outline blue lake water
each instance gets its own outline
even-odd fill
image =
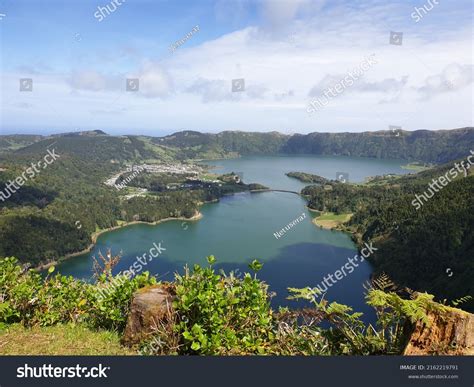
[[[258,276],[269,284],[270,290],[276,294],[271,302],[275,305],[297,306],[295,302],[286,299],[288,287],[316,286],[327,276],[344,266],[357,252],[355,246],[347,234],[318,228],[311,222],[313,215],[306,207],[306,201],[298,195],[279,192],[247,193],[224,197],[217,203],[206,204],[201,207],[202,219],[193,222],[171,221],[156,225],[136,224],[101,235],[95,247],[90,253],[70,259],[58,265],[58,272],[85,279],[91,279],[93,258],[101,250],[104,254],[109,248],[114,253],[122,253],[122,258],[115,271],[124,271],[136,261],[138,256],[148,253],[155,243],[166,249],[142,268],[164,280],[173,280],[175,272],[181,272],[185,265],[206,264],[206,256],[213,254],[217,259],[217,268],[222,268],[226,271],[235,270],[239,273],[249,271],[247,265],[254,259],[260,260],[264,265]],[[341,157],[292,156],[274,156],[270,157],[248,157],[230,160],[221,160],[205,162],[215,167],[214,172],[242,172],[244,183],[257,182],[275,189],[300,190],[305,184],[286,176],[285,172],[294,171],[308,172],[334,179],[337,172],[348,172],[350,181],[359,182],[372,175],[391,173],[406,173],[400,166],[404,163],[396,160],[382,160]],[[366,321],[373,321],[373,311],[365,305],[363,284],[368,280],[372,271],[370,263],[364,262],[330,288],[324,298],[350,305],[356,310],[366,313]],[[303,214],[304,218],[281,237],[276,239],[274,234]]]

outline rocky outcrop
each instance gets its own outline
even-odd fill
[[[122,339],[123,344],[130,346],[136,345],[167,324],[172,323],[173,319],[173,315],[172,302],[175,296],[174,287],[169,284],[161,284],[159,285],[154,285],[143,288],[137,291],[132,300],[129,314],[123,338]]]
[[[474,355],[474,315],[458,309],[452,308],[447,308],[447,310],[440,312],[428,312],[429,325],[419,321],[417,322],[404,352],[405,355]]]

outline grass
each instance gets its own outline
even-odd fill
[[[0,355],[134,355],[137,353],[120,345],[119,336],[115,332],[105,331],[95,331],[81,325],[74,325],[70,324],[47,327],[40,327],[26,328],[18,324],[7,325],[7,326],[0,330]]]
[[[324,212],[320,214],[320,215],[313,219],[313,223],[319,226],[327,229],[331,229],[335,228],[348,221],[352,217],[353,213],[343,214],[335,214],[331,212]]]
[[[426,165],[415,162],[416,163],[411,163],[401,166],[402,169],[416,171],[414,172],[419,172],[430,169],[433,166],[427,165]]]

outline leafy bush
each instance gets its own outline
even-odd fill
[[[155,277],[150,277],[147,272],[125,281],[110,281],[116,277],[101,276],[96,285],[91,284],[58,274],[50,279],[55,267],[50,268],[47,277],[43,279],[39,274],[31,270],[26,270],[17,264],[16,258],[6,258],[0,261],[0,323],[21,323],[26,326],[40,325],[45,326],[71,322],[85,322],[94,327],[117,330],[122,330],[125,325],[129,306],[133,293],[141,287],[156,283]]]
[[[44,280],[38,273],[25,269],[18,265],[16,258],[6,258],[0,261],[0,322],[9,323],[20,322],[26,325],[52,325],[63,322],[76,321],[80,320],[87,310],[87,301],[90,285],[76,280],[72,277],[57,275],[52,278],[48,276],[54,271],[54,267],[50,267],[48,275]]]
[[[377,318],[376,326],[366,325],[360,320],[362,313],[354,313],[350,307],[333,302],[329,303],[323,299],[318,301],[316,296],[321,294],[318,288],[289,289],[292,294],[291,299],[305,299],[310,301],[314,308],[313,315],[317,312],[319,320],[325,320],[332,324],[330,328],[320,332],[329,347],[329,353],[334,354],[368,355],[379,354],[400,354],[404,349],[409,332],[416,321],[422,321],[428,325],[427,312],[435,310],[441,312],[445,310],[445,306],[433,302],[433,296],[426,293],[413,293],[413,299],[403,299],[395,292],[372,287],[368,291],[366,296],[367,304],[371,306],[376,310]]]
[[[89,310],[89,319],[91,324],[96,327],[121,331],[125,328],[131,300],[136,290],[145,286],[156,284],[156,278],[150,276],[148,272],[144,272],[130,279],[130,278],[124,275],[109,277],[104,274],[100,276],[96,285],[92,287],[93,293],[90,299]]]
[[[321,292],[316,288],[290,289],[290,299],[305,299],[310,301],[312,307],[298,310],[282,308],[276,313],[271,309],[268,286],[257,278],[256,274],[246,273],[238,279],[232,272],[227,276],[224,272],[216,273],[213,267],[216,259],[212,255],[208,259],[209,266],[204,268],[196,264],[192,270],[186,268],[183,275],[176,275],[176,280],[172,287],[176,295],[171,321],[154,335],[151,342],[142,342],[143,353],[156,354],[237,355],[252,354],[297,355],[350,355],[400,354],[404,349],[409,332],[417,320],[428,323],[427,312],[434,311],[443,312],[447,307],[434,302],[431,294],[411,292],[409,299],[404,299],[394,291],[394,284],[384,275],[373,281],[367,293],[367,303],[375,309],[377,316],[377,326],[365,325],[361,320],[362,313],[353,312],[348,306],[316,298]],[[124,329],[133,295],[138,289],[156,283],[155,278],[146,273],[130,278],[122,275],[112,276],[111,269],[115,260],[105,262],[104,270],[98,274],[96,284],[91,284],[58,274],[51,277],[55,268],[51,268],[45,279],[35,272],[21,267],[15,258],[0,259],[0,325],[18,323],[27,326],[49,326],[67,323],[80,323],[96,328],[103,328],[120,332]],[[255,272],[261,269],[262,264],[255,260],[249,266]],[[329,323],[329,328],[320,327],[322,321]]]
[[[267,285],[246,273],[241,281],[232,275],[228,276],[216,274],[212,266],[216,260],[212,255],[207,259],[211,267],[205,268],[195,265],[191,273],[187,267],[184,275],[176,275],[176,290],[177,298],[173,305],[179,316],[179,322],[176,328],[182,336],[183,340],[180,352],[184,353],[214,355],[219,354],[236,354],[265,353],[270,341],[274,338],[273,327],[273,315],[270,305]],[[258,270],[262,265],[255,261],[251,264],[253,269]]]

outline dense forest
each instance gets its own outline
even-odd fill
[[[358,240],[373,240],[379,250],[371,259],[378,273],[387,272],[397,283],[419,290],[426,290],[441,298],[454,299],[474,293],[473,202],[471,197],[474,181],[472,173],[466,178],[458,178],[438,193],[417,211],[412,204],[415,195],[423,193],[432,179],[447,173],[456,158],[467,156],[474,143],[474,128],[447,131],[427,131],[403,132],[400,139],[387,132],[292,135],[283,135],[275,132],[263,133],[225,132],[213,134],[186,131],[160,138],[141,136],[109,136],[100,131],[86,132],[49,136],[0,136],[3,151],[0,155],[0,187],[21,174],[30,163],[40,160],[49,148],[55,148],[60,158],[31,179],[7,200],[0,201],[0,257],[15,256],[22,262],[37,265],[89,247],[93,233],[131,221],[153,222],[170,217],[192,217],[202,202],[215,200],[226,194],[264,188],[256,184],[248,185],[236,180],[234,175],[212,176],[206,181],[194,180],[190,174],[158,174],[145,172],[138,175],[122,191],[103,184],[106,180],[134,163],[173,163],[209,157],[230,157],[242,154],[303,153],[380,157],[396,157],[427,162],[452,161],[423,172],[402,176],[378,176],[363,184],[346,184],[302,172],[289,172],[289,176],[311,184],[302,191],[311,209],[338,214],[352,213],[352,218],[343,226]],[[448,269],[455,275],[449,276]]]
[[[430,131],[426,130],[390,132],[384,131],[355,133],[319,133],[284,135],[277,132],[257,133],[250,133],[234,131],[228,131],[215,134],[210,134],[191,131],[180,132],[166,137],[152,139],[153,143],[175,148],[180,148],[185,158],[216,158],[235,155],[280,154],[301,154],[334,155],[379,158],[389,158],[420,161],[424,162],[441,163],[463,157],[468,154],[474,142],[474,128],[462,128],[453,130]]]
[[[375,266],[377,273],[385,272],[398,283],[410,288],[435,294],[440,299],[454,299],[474,294],[474,208],[472,197],[474,190],[474,175],[471,168],[467,177],[461,175],[437,193],[417,210],[412,203],[416,196],[424,193],[433,179],[446,174],[454,165],[447,164],[415,175],[380,177],[365,184],[346,184],[335,182],[305,187],[301,192],[309,197],[309,207],[316,210],[338,213],[353,213],[352,217],[345,225],[345,230],[351,232],[358,242],[371,240],[378,249],[370,259]],[[464,307],[474,311],[474,304],[472,301]]]
[[[158,175],[152,179],[152,174],[145,173],[130,184],[130,189],[118,190],[103,184],[105,180],[123,168],[127,163],[151,159],[156,162],[167,161],[172,158],[169,153],[165,154],[137,138],[107,136],[95,132],[81,135],[67,135],[54,138],[43,139],[25,148],[3,155],[0,159],[0,187],[5,188],[7,182],[20,176],[27,166],[43,157],[50,143],[60,156],[55,162],[43,169],[6,200],[0,200],[0,257],[15,256],[22,262],[36,265],[59,259],[69,254],[84,250],[92,243],[91,237],[94,232],[117,226],[126,222],[139,221],[154,222],[171,217],[182,217],[189,218],[195,215],[201,203],[218,199],[223,195],[257,188],[224,176],[219,184],[206,183],[184,189],[163,190],[167,181],[186,183],[187,176]],[[135,186],[149,189],[148,195],[133,195]]]
[[[225,131],[215,134],[192,131],[183,131],[162,137],[136,136],[108,136],[102,131],[71,133],[46,137],[38,136],[0,136],[0,151],[19,149],[19,143],[24,147],[21,152],[31,152],[42,148],[45,141],[53,142],[60,141],[65,151],[82,156],[89,156],[100,161],[119,162],[133,158],[150,159],[209,159],[235,157],[242,155],[281,154],[301,154],[334,155],[379,158],[390,158],[419,161],[427,163],[441,163],[460,158],[468,154],[474,142],[474,127],[432,131],[433,130],[398,131],[394,133],[388,130],[357,133],[316,133],[287,135],[276,132],[255,132]]]

